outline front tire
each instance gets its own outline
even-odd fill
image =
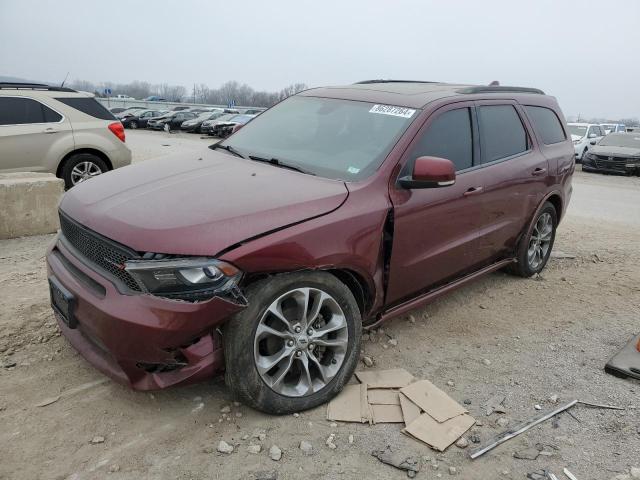
[[[545,202],[541,210],[538,212],[532,227],[521,239],[518,247],[517,256],[517,262],[509,267],[510,273],[527,278],[539,273],[543,270],[547,263],[552,250],[555,238],[558,221],[557,213],[554,206],[549,202]]]
[[[249,306],[237,314],[225,325],[223,333],[227,384],[237,398],[255,409],[272,414],[286,414],[310,409],[328,401],[340,392],[355,370],[359,357],[361,337],[361,315],[354,296],[348,288],[334,276],[326,272],[304,272],[272,276],[249,286],[246,291]]]
[[[136,129],[138,128],[138,124],[137,121],[131,121],[129,125],[131,129]]]

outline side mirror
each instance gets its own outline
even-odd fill
[[[598,136],[594,133],[592,133],[588,135],[588,138],[595,138]]]
[[[596,140],[591,140],[590,143],[590,145],[596,145],[597,141],[596,143]]]
[[[425,156],[416,158],[414,163],[412,175],[399,178],[399,184],[406,189],[435,188],[453,185],[456,177],[454,164],[450,160],[438,157]]]

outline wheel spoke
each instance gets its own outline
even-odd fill
[[[274,302],[267,310],[267,312],[274,316],[281,322],[285,325],[289,332],[293,332],[291,323],[287,320],[282,312],[281,307],[279,303]]]
[[[318,293],[320,294],[316,294],[312,305],[307,314],[307,325],[311,325],[319,314],[321,309],[324,304],[326,300],[332,298],[323,292]]]
[[[298,307],[298,321],[303,329],[306,329],[307,325],[307,316],[309,308],[310,296],[310,288],[302,288],[297,290],[295,297]]]
[[[321,378],[322,382],[327,383],[333,378],[333,375],[329,375],[326,371],[326,367],[322,365],[319,361],[313,354],[313,352],[307,351],[308,361],[315,365],[318,372]]]
[[[342,339],[328,339],[318,338],[313,341],[314,344],[318,346],[331,347],[346,347],[346,345],[347,341]]]
[[[272,355],[268,356],[259,356],[257,360],[257,367],[261,374],[266,374],[283,360],[287,358],[293,356],[294,349],[289,347],[284,347],[278,352]],[[291,366],[289,361],[288,371]]]
[[[343,329],[347,327],[346,318],[342,315],[336,315],[334,314],[326,325],[314,331],[314,332],[310,337],[314,339],[323,337],[332,332]]]
[[[307,355],[303,355],[296,359],[301,363],[303,368],[301,373],[300,378],[298,385],[304,389],[300,392],[303,396],[304,395],[314,392],[313,383],[309,366],[309,359]]]
[[[259,339],[269,335],[274,336],[285,339],[289,339],[292,338],[292,334],[287,331],[281,331],[271,327],[263,323],[260,323],[257,328],[256,333],[256,338]]]

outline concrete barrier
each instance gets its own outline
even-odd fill
[[[20,172],[0,174],[0,239],[13,238],[23,236],[53,233],[59,228],[59,221],[57,211],[58,205],[64,192],[64,181],[49,173],[34,173]]]

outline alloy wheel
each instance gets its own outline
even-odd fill
[[[254,357],[256,369],[264,382],[274,391],[284,396],[297,397],[310,395],[323,389],[339,372],[345,360],[349,339],[347,320],[341,307],[333,297],[324,291],[313,288],[298,288],[289,291],[279,297],[269,305],[257,326],[254,339]]]
[[[99,175],[103,173],[100,167],[94,163],[89,161],[83,161],[74,166],[71,172],[71,180],[73,185],[76,185],[88,179]]]
[[[545,211],[537,220],[530,238],[527,254],[527,258],[529,266],[532,270],[537,270],[544,262],[549,251],[553,235],[553,220],[550,214]]]
[[[136,121],[132,121],[131,123],[130,121],[130,128],[133,129],[137,129],[138,127],[138,125]]]

